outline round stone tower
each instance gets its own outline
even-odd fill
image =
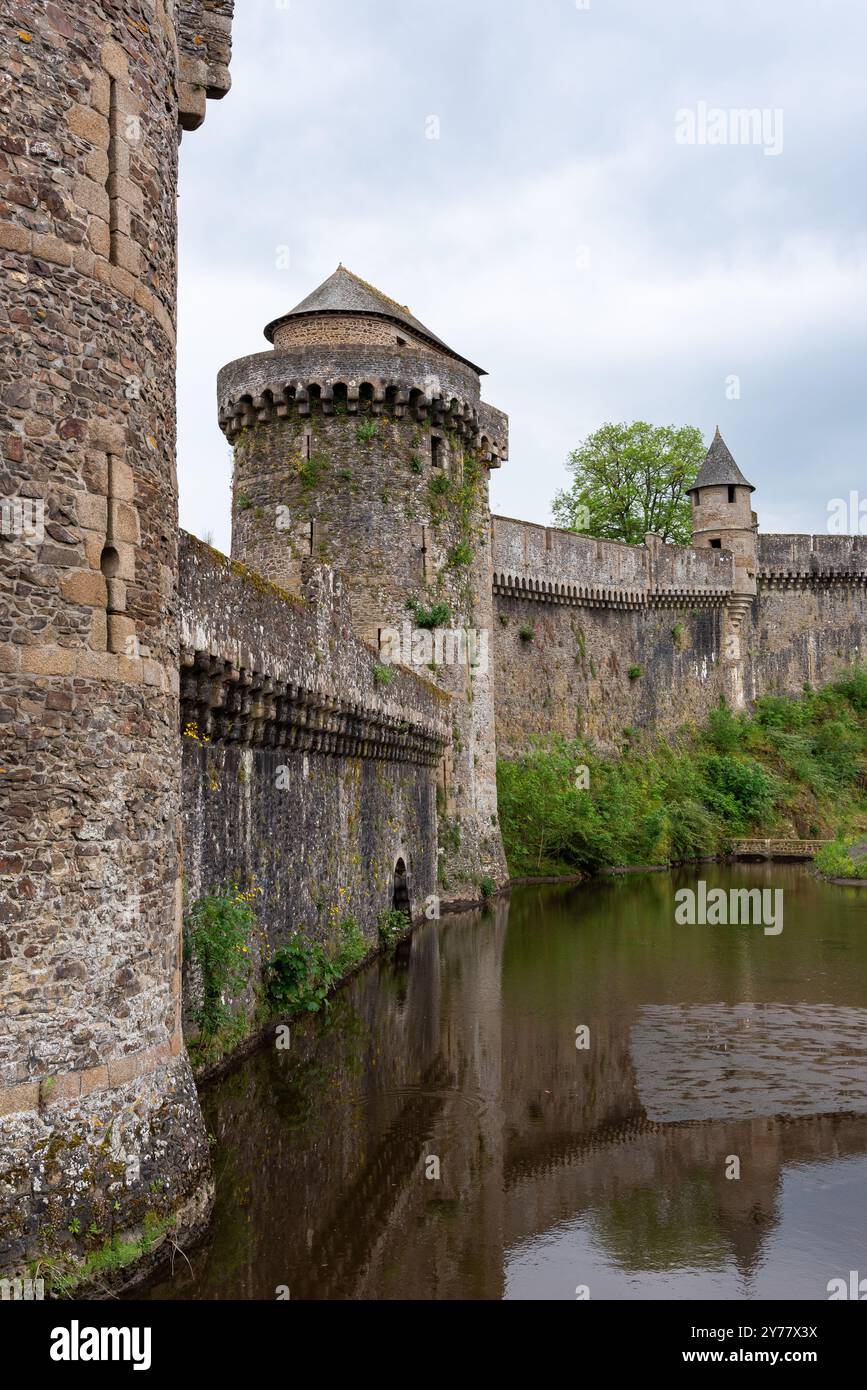
[[[757,594],[757,515],[752,509],[751,496],[755,489],[743,475],[725,443],[717,426],[711,446],[690,493],[693,519],[693,544],[697,547],[710,547],[730,552],[733,557],[733,590],[727,606],[724,661],[729,671],[729,695],[736,708],[744,705],[744,690],[741,628]]]
[[[1,0],[7,106],[0,244],[8,304],[1,328],[7,346],[0,375],[0,721],[5,729],[0,772],[0,1273],[16,1273],[34,1258],[67,1272],[123,1241],[130,1261],[171,1229],[181,1237],[201,1224],[212,1196],[207,1140],[180,1031],[181,904],[178,844],[179,790],[178,650],[175,623],[177,532],[175,422],[176,183],[179,127],[199,124],[205,97],[225,91],[231,3],[170,5],[161,0],[33,0],[25,6]]]
[[[306,299],[265,329],[273,350],[235,361],[221,370],[218,389],[221,425],[235,447],[232,556],[293,593],[300,590],[302,561],[311,556],[343,572],[348,584],[354,630],[380,653],[383,683],[396,661],[452,694],[453,743],[442,769],[440,792],[440,888],[443,899],[477,899],[484,880],[504,881],[505,867],[497,818],[491,625],[493,614],[488,474],[507,454],[507,417],[480,401],[480,368],[458,354],[398,304],[342,267]]]

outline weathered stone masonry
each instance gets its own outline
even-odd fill
[[[0,539],[0,725],[3,731],[0,792],[0,1268],[13,1270],[35,1255],[92,1249],[91,1222],[103,1240],[176,1218],[179,1233],[196,1227],[208,1210],[211,1187],[206,1139],[181,1034],[177,550],[174,402],[178,127],[200,123],[204,98],[226,90],[231,4],[203,0],[174,7],[159,0],[2,1],[4,118],[0,147],[0,261],[4,282],[0,384],[0,497],[35,500],[44,507],[44,536],[7,533]]]
[[[352,635],[348,602],[335,572],[309,561],[304,566],[301,597],[293,597],[181,533],[181,677],[185,890],[189,901],[231,879],[258,886],[257,923],[272,951],[296,928],[324,942],[350,913],[375,946],[379,913],[393,906],[396,882],[406,882],[410,912],[419,916],[436,888],[437,771],[451,733],[451,697],[432,684],[400,669],[386,687],[376,682],[377,652]],[[259,936],[253,945],[259,983],[263,941]]]
[[[650,534],[642,548],[604,541],[495,516],[493,548],[495,609],[494,642],[498,752],[520,752],[532,736],[555,732],[567,738],[590,736],[600,748],[616,747],[625,727],[670,727],[701,715],[724,692],[723,629],[734,572],[730,553],[663,545]]]
[[[0,1272],[19,1272],[35,1256],[92,1251],[102,1240],[166,1228],[188,1235],[206,1219],[212,1191],[205,1135],[182,1035],[181,919],[186,902],[233,878],[259,885],[258,920],[271,949],[297,927],[322,940],[350,912],[373,943],[378,915],[405,887],[414,914],[435,889],[447,904],[507,878],[496,811],[496,754],[519,751],[535,733],[581,734],[614,749],[626,725],[666,729],[703,716],[722,695],[738,708],[767,690],[794,692],[866,654],[867,541],[860,537],[760,536],[748,484],[718,434],[693,490],[695,547],[619,545],[489,516],[488,473],[508,456],[508,418],[480,399],[480,371],[393,301],[343,269],[266,331],[273,350],[231,363],[219,374],[219,422],[235,447],[232,561],[177,531],[174,416],[177,141],[227,89],[232,0],[0,0],[4,25],[0,309],[0,1076]],[[484,657],[385,663],[385,635],[410,624],[475,634]]]
[[[480,369],[448,347],[400,306],[341,266],[316,292],[265,330],[275,350],[235,361],[221,370],[218,386],[220,422],[235,447],[232,554],[278,584],[297,591],[301,561],[309,556],[339,569],[348,587],[353,630],[376,648],[385,634],[415,622],[407,605],[446,606],[442,627],[489,636],[493,619],[488,474],[508,453],[506,416],[480,400]],[[452,738],[440,771],[440,889],[444,901],[477,897],[484,878],[503,883],[506,873],[496,809],[493,669],[487,661],[442,661],[420,671],[452,695]]]
[[[808,683],[818,686],[867,654],[867,536],[760,535],[751,502],[752,489],[717,432],[692,492],[695,547],[664,545],[651,534],[640,547],[608,542],[498,517],[493,517],[493,566],[496,615],[494,657],[498,753],[519,752],[532,737],[555,732],[569,738],[590,737],[601,749],[616,749],[625,728],[644,727],[667,731],[704,718],[721,697],[739,709],[768,692],[796,694]]]

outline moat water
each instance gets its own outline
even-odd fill
[[[288,1049],[264,1048],[203,1094],[206,1122],[214,1137],[217,1207],[206,1243],[175,1258],[174,1273],[152,1286],[147,1296],[167,1299],[381,1299],[573,1299],[586,1288],[591,1299],[827,1299],[829,1280],[867,1274],[867,890],[823,885],[801,866],[717,866],[602,880],[587,887],[520,888],[486,912],[448,917],[420,928],[392,959],[380,959],[343,989],[325,1014],[292,1025]],[[675,892],[702,879],[715,886],[783,888],[784,930],[767,935],[761,926],[680,926],[675,923]]]

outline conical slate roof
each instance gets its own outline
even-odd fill
[[[381,317],[405,326],[443,352],[465,363],[480,375],[487,375],[483,370],[453,350],[411,314],[407,306],[401,305],[351,272],[341,264],[333,274],[289,312],[268,324],[264,331],[267,339],[273,343],[275,330],[282,324],[293,318],[327,314],[341,315],[354,314]]]
[[[714,438],[707,455],[690,492],[706,486],[731,485],[746,486],[751,492],[756,490],[743,475],[725,443],[717,426]]]

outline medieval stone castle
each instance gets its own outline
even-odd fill
[[[232,0],[0,0],[6,40],[0,243],[5,289],[2,319],[0,615],[0,1274],[58,1250],[80,1254],[88,1227],[134,1240],[144,1229],[192,1234],[207,1220],[212,1194],[208,1147],[183,1036],[182,921],[185,903],[235,876],[260,886],[259,922],[272,945],[294,928],[325,938],[339,905],[349,906],[373,942],[382,908],[471,901],[508,879],[497,819],[495,759],[550,731],[613,748],[626,725],[673,729],[725,699],[741,707],[765,690],[796,691],[863,655],[867,620],[867,544],[862,537],[759,535],[749,484],[718,434],[693,490],[695,548],[667,545],[652,534],[637,548],[490,515],[487,478],[508,456],[507,417],[480,399],[481,370],[409,314],[342,266],[302,303],[267,326],[268,351],[230,363],[219,375],[219,423],[235,447],[231,559],[178,530],[175,449],[176,192],[178,132],[201,124],[207,100],[227,92]]]

